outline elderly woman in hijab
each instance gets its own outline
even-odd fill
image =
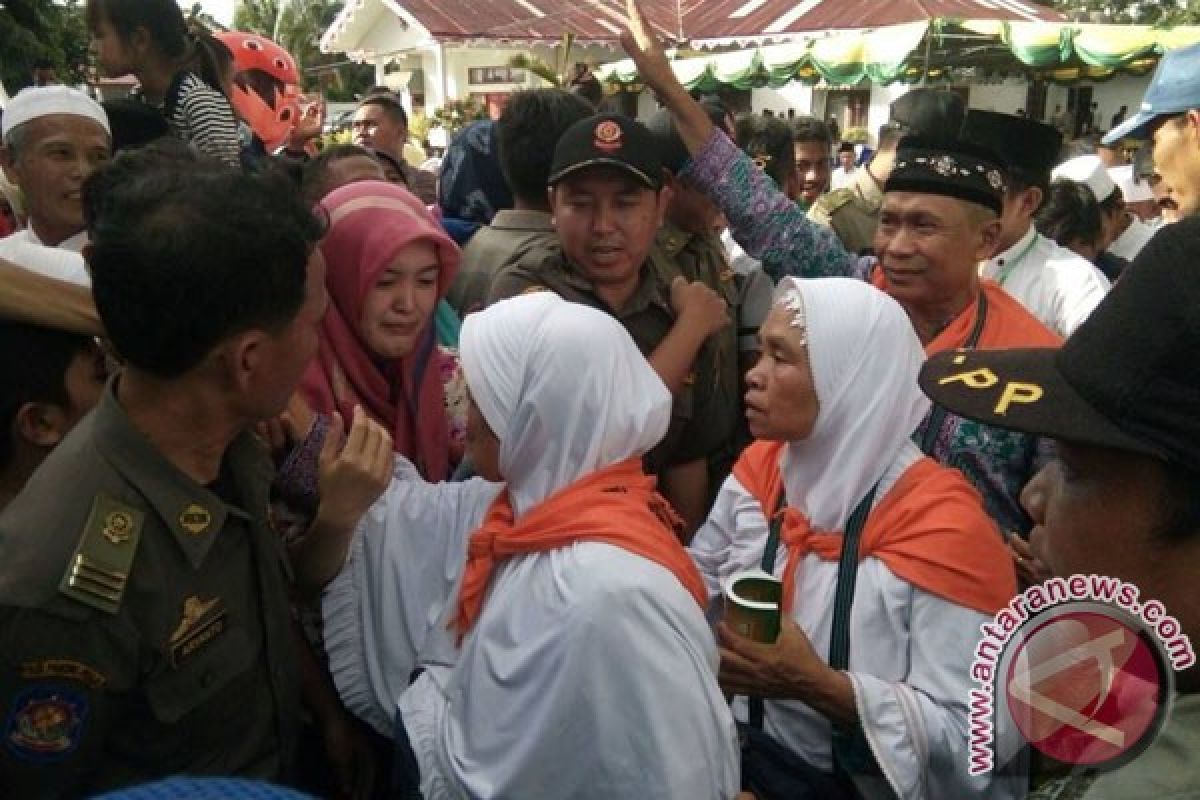
[[[465,797],[652,797],[731,798],[737,791],[737,743],[732,717],[716,682],[717,650],[704,613],[704,583],[676,537],[677,519],[641,467],[641,456],[658,442],[669,424],[671,396],[624,329],[608,315],[544,292],[512,298],[466,318],[463,330],[463,364],[470,394],[467,445],[482,478],[451,484],[428,484],[401,458],[391,487],[359,526],[345,566],[324,597],[330,667],[346,705],[380,730],[391,730],[393,718],[410,778],[428,800]],[[419,664],[425,670],[409,688],[412,669]]]
[[[1017,785],[988,775],[969,777],[966,747],[970,667],[981,624],[1004,606],[1015,592],[1015,576],[997,530],[982,508],[980,497],[959,473],[922,456],[910,436],[930,407],[916,383],[924,352],[902,308],[883,292],[849,279],[785,280],[761,331],[762,358],[747,376],[746,413],[755,441],[743,454],[689,548],[714,599],[730,590],[739,573],[760,568],[781,581],[781,633],[773,643],[750,641],[726,621],[720,625],[722,687],[739,696],[734,712],[744,721],[743,784],[759,798],[850,797],[946,798],[1020,795]]]

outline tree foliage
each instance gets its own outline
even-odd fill
[[[32,70],[35,63],[44,59],[53,63],[59,80],[65,83],[78,84],[86,81],[88,60],[88,36],[81,0],[68,0],[52,3],[47,0],[0,0],[0,80],[10,95],[32,83]]]
[[[293,56],[300,70],[304,90],[313,90],[322,84],[322,74],[328,79],[323,87],[332,99],[347,94],[351,96],[366,89],[373,81],[373,69],[369,66],[340,63],[341,56],[322,53],[319,46],[320,38],[332,23],[344,4],[339,0],[239,0],[234,16],[234,28],[263,35],[277,42]],[[316,70],[327,65],[331,70]]]
[[[1055,8],[1074,21],[1094,23],[1155,24],[1160,25],[1200,24],[1200,0],[1037,0],[1042,5]]]

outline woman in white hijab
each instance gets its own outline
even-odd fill
[[[390,489],[360,528],[345,569],[326,595],[325,618],[332,670],[347,706],[385,730],[399,698],[398,738],[410,742],[425,800],[444,798],[732,797],[737,787],[737,742],[732,717],[716,682],[717,650],[703,612],[704,585],[671,527],[676,520],[641,469],[640,458],[666,433],[672,398],[622,327],[612,317],[545,292],[507,300],[466,318],[461,335],[461,361],[473,401],[468,418],[468,449],[481,476],[504,483],[426,484],[403,462]],[[400,697],[411,671],[419,663],[425,671]]]
[[[714,599],[735,573],[762,567],[782,580],[782,632],[773,644],[753,642],[721,624],[721,684],[728,692],[757,698],[735,702],[736,714],[748,723],[742,782],[762,800],[783,796],[945,798],[1018,795],[1017,784],[969,775],[966,742],[971,659],[981,625],[1013,596],[1016,583],[999,535],[982,508],[979,497],[958,472],[925,459],[909,438],[930,407],[916,380],[924,353],[902,308],[887,295],[859,281],[844,279],[786,280],[779,287],[774,308],[761,330],[763,358],[748,376],[747,417],[756,442],[745,451],[689,548]]]

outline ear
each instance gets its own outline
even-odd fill
[[[0,167],[8,181],[16,186],[20,186],[20,180],[17,167],[11,156],[9,149],[6,146],[0,145]]]
[[[999,241],[1002,229],[1002,221],[998,218],[993,218],[982,224],[979,229],[979,243],[973,259],[978,263],[992,257],[995,253],[996,246]]]
[[[1032,218],[1040,208],[1044,198],[1043,190],[1037,187],[1030,187],[1023,190],[1021,198],[1021,208],[1024,213]]]
[[[667,211],[675,194],[670,185],[664,185],[658,192],[656,200],[656,209],[657,223],[660,228],[665,223]]]
[[[44,402],[27,402],[19,408],[14,418],[14,429],[18,437],[33,446],[47,450],[56,446],[64,437],[69,429],[67,417],[63,409],[56,404]]]
[[[156,45],[154,37],[148,29],[144,26],[137,26],[128,37],[127,44],[134,53],[141,55],[147,52]]]
[[[267,362],[270,357],[269,334],[260,330],[250,330],[233,337],[222,345],[221,362],[225,365],[227,381],[240,393],[250,394],[257,391],[258,377],[268,365]]]

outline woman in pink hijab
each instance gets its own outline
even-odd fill
[[[325,415],[337,410],[348,423],[358,405],[391,430],[395,450],[411,459],[428,481],[446,480],[462,451],[462,422],[450,420],[459,404],[454,377],[458,372],[456,355],[434,343],[434,309],[453,279],[460,260],[460,250],[416,197],[403,187],[375,180],[352,183],[327,194],[319,203],[330,225],[318,248],[324,260],[330,304],[319,330],[319,351],[302,379],[301,393],[316,412]]]

